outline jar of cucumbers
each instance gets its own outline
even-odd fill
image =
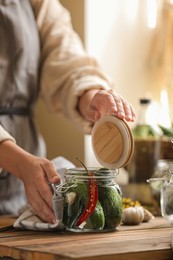
[[[92,132],[92,140],[93,150],[100,165],[100,167],[86,167],[85,164],[78,159],[83,167],[77,168],[66,169],[63,183],[54,187],[54,200],[55,212],[57,212],[57,219],[62,219],[65,230],[75,232],[106,232],[116,230],[122,219],[122,198],[121,189],[116,181],[116,177],[119,171],[119,168],[124,167],[130,160],[132,156],[134,146],[133,137],[130,129],[125,121],[121,120],[114,116],[105,116],[100,119],[97,122],[94,126]]]
[[[122,200],[120,187],[118,185],[115,180],[118,171],[101,168],[73,168],[67,170],[65,174],[65,182],[61,189],[62,195],[64,199],[63,222],[66,230],[77,232],[89,232],[108,231],[115,230],[121,221],[122,215]]]

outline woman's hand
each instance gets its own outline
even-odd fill
[[[14,143],[11,141],[7,140],[0,143],[0,167],[1,167],[14,175],[23,181],[28,202],[31,206],[35,214],[43,221],[51,223],[55,223],[55,218],[53,210],[52,199],[52,194],[51,189],[49,183],[58,183],[60,180],[60,178],[56,171],[54,165],[50,161],[45,158],[36,157],[25,151]]]
[[[115,115],[120,118],[130,122],[133,122],[135,119],[135,112],[132,106],[122,97],[113,90],[98,90],[94,89],[96,90],[89,90],[84,93],[81,97],[79,101],[79,110],[81,114],[82,114],[84,118],[92,122],[94,122],[98,120],[101,116],[108,115]]]
[[[60,180],[59,176],[58,176],[54,166],[50,161],[44,158],[35,157],[35,156],[30,155],[28,156],[27,156],[25,161],[23,165],[25,167],[24,168],[20,170],[21,174],[21,178],[23,181],[25,188],[26,196],[28,200],[28,202],[31,206],[35,214],[39,216],[43,221],[50,223],[54,223],[56,222],[53,210],[52,199],[52,193],[50,185],[52,183],[58,183]],[[24,171],[23,173],[23,169],[25,169]]]

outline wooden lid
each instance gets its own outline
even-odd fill
[[[104,116],[97,121],[94,126],[92,132],[92,144],[95,155],[99,163],[103,166],[110,169],[117,169],[125,166],[130,160],[133,154],[134,146],[134,142],[132,133],[129,127],[126,122],[114,116]]]

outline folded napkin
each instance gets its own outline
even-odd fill
[[[31,208],[27,208],[29,209],[25,210],[15,222],[13,225],[13,227],[17,229],[28,230],[35,230],[46,231],[59,230],[63,229],[62,219],[57,219],[55,224],[47,223],[45,223],[38,218],[34,213]]]
[[[53,207],[56,219],[56,224],[46,223],[39,219],[39,217],[35,215],[31,207],[28,205],[21,215],[18,218],[13,225],[13,227],[17,229],[30,230],[46,231],[61,230],[64,228],[62,221],[63,219],[63,205],[64,201],[61,192],[54,192],[53,199]],[[51,161],[54,163],[54,164],[57,171],[61,178],[61,184],[65,183],[64,182],[64,173],[67,168],[73,168],[76,166],[75,165],[63,157],[57,157]]]

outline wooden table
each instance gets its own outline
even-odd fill
[[[107,233],[90,233],[86,234],[70,233],[47,232],[21,231],[14,231],[14,230],[2,232],[0,234],[0,260],[2,256],[16,259],[37,260],[35,259],[42,260],[74,259],[81,260],[105,260],[120,259],[124,260],[137,259],[143,259],[147,260],[154,259],[173,259],[172,243],[173,227],[167,221],[160,217],[158,217],[150,222],[141,224],[137,226],[120,226],[116,231]],[[0,227],[13,223],[14,219],[10,218],[4,218],[0,217]]]

